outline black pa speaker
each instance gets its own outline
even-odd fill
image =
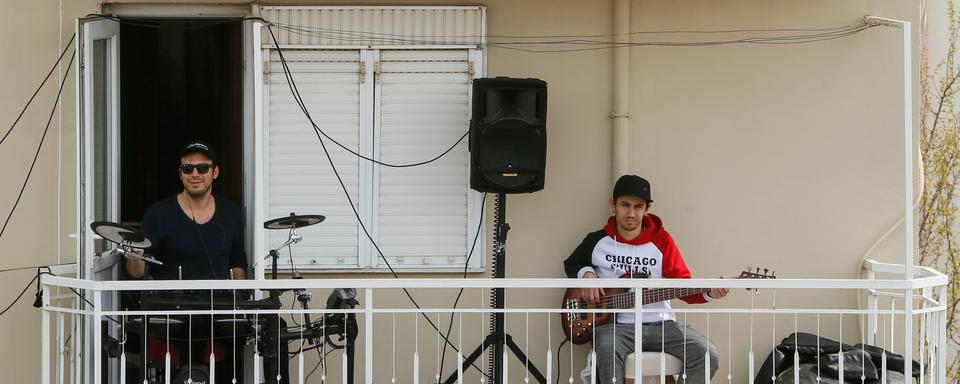
[[[483,192],[508,193],[528,193],[543,189],[544,185],[546,158],[546,123],[547,83],[538,79],[524,79],[497,77],[474,79],[472,112],[470,126],[470,185],[472,189]]]

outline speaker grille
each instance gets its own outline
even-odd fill
[[[470,135],[471,165],[471,188],[482,192],[515,193],[533,192],[543,188],[546,159],[546,83],[537,79],[518,79],[498,77],[485,79],[477,79],[474,84],[474,100]]]

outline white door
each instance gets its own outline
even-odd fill
[[[111,280],[116,278],[116,268],[108,268],[117,260],[105,261],[96,259],[95,254],[109,246],[105,240],[97,238],[90,228],[90,223],[97,220],[118,221],[119,201],[118,167],[119,133],[119,22],[101,18],[81,19],[78,26],[77,52],[79,63],[77,90],[77,119],[79,123],[77,139],[78,189],[78,231],[80,235],[78,261],[80,279]],[[88,343],[87,353],[93,359],[88,359],[86,382],[100,383],[102,367],[94,362],[101,361],[101,334],[93,332],[93,327],[100,325],[90,322],[85,326]],[[98,305],[102,311],[112,309],[116,298],[110,295],[98,298],[85,291],[87,299]],[[115,359],[110,359],[111,382],[116,382]]]
[[[79,206],[78,213],[81,237],[80,247],[80,278],[102,280],[109,277],[97,272],[107,266],[95,260],[94,254],[110,246],[94,235],[88,224],[97,220],[118,221],[119,201],[118,167],[119,137],[119,22],[112,20],[96,18],[80,20],[80,37],[77,41],[80,66],[78,73],[78,117],[79,127],[78,144]]]

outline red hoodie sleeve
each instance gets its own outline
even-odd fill
[[[662,270],[664,278],[691,278],[692,274],[686,265],[682,256],[672,237],[669,234],[665,233],[657,240],[656,244],[663,254],[663,261]],[[680,299],[691,304],[695,304],[706,303],[707,301],[702,294],[690,295]]]

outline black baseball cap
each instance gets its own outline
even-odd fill
[[[650,183],[645,179],[636,175],[622,175],[617,181],[613,189],[613,199],[626,195],[631,196],[636,196],[644,199],[649,203],[654,202],[651,198],[651,190]]]
[[[198,141],[193,141],[184,146],[180,152],[180,158],[184,158],[183,157],[193,153],[203,153],[207,157],[215,164],[217,163],[216,155],[214,151],[210,145],[202,141],[196,140]]]

